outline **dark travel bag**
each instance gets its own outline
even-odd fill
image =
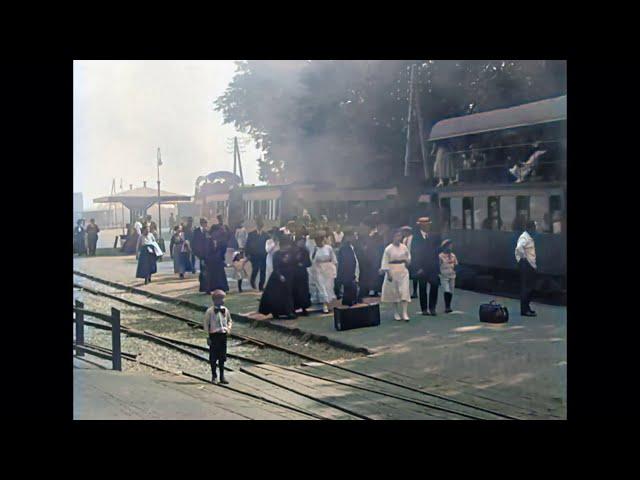
[[[340,331],[358,328],[380,325],[380,313],[379,304],[361,304],[349,307],[338,306],[334,308],[334,326],[336,330]]]
[[[481,322],[494,323],[504,323],[508,321],[509,316],[508,309],[499,304],[498,304],[493,300],[488,304],[481,304],[479,308],[479,316]]]

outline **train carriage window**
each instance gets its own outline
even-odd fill
[[[473,197],[463,197],[462,205],[463,209],[463,229],[473,229],[473,222],[474,218],[473,213],[474,210],[473,205]]]
[[[462,202],[462,198],[456,197],[450,198],[450,205],[451,229],[463,229],[462,222],[463,215]]]
[[[484,196],[478,196],[473,199],[473,207],[474,215],[473,224],[475,229],[479,229],[484,228],[485,221],[488,217],[488,197]]]
[[[549,207],[551,219],[551,233],[556,234],[561,234],[563,229],[562,220],[562,214],[561,197],[558,195],[553,195],[549,197]]]
[[[549,233],[551,230],[551,221],[548,206],[549,208],[549,198],[545,195],[531,195],[530,200],[529,219],[536,222],[538,231],[545,233]]]
[[[451,229],[451,198],[443,198],[440,201],[441,213],[442,225],[446,232]]]
[[[529,208],[530,202],[530,198],[527,196],[516,196],[516,214],[513,220],[512,227],[512,231],[523,231],[525,227],[526,223],[530,217],[530,212]]]

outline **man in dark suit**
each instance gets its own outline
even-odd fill
[[[418,280],[420,304],[423,315],[436,315],[436,307],[438,295],[439,279],[439,260],[438,256],[440,245],[440,240],[439,235],[431,233],[431,221],[429,217],[420,217],[414,230],[409,246],[411,257],[411,262],[413,277]],[[429,294],[427,298],[427,284],[429,284]]]
[[[338,286],[342,285],[344,289],[344,293],[342,299],[342,304],[350,306],[361,302],[361,297],[358,286],[360,270],[358,257],[362,255],[358,247],[354,245],[355,238],[353,232],[345,232],[342,243],[337,256],[338,265],[336,282]]]
[[[204,271],[206,267],[205,262],[205,258],[207,249],[208,223],[205,218],[200,218],[200,226],[193,230],[191,237],[192,257],[198,257],[199,269],[200,267],[199,280],[202,287],[203,284],[203,279]],[[193,269],[192,273],[195,273],[195,265],[194,258],[192,258],[193,264]],[[185,239],[186,237],[186,228],[185,230]],[[202,289],[199,291],[206,291]]]
[[[245,250],[248,260],[251,262],[252,270],[250,281],[252,288],[256,289],[255,280],[259,271],[260,276],[258,288],[261,292],[264,286],[266,273],[266,259],[267,253],[265,247],[266,242],[269,238],[269,234],[263,230],[264,224],[263,219],[259,218],[256,221],[256,229],[252,231],[248,234]]]

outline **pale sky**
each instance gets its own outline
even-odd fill
[[[116,187],[118,191],[122,177],[125,190],[131,184],[138,188],[145,179],[148,187],[157,188],[156,151],[160,146],[163,163],[160,170],[161,189],[192,196],[196,177],[218,170],[233,170],[233,154],[226,151],[226,139],[237,133],[232,125],[222,125],[222,114],[213,110],[213,102],[225,90],[235,71],[234,61],[74,61],[74,192],[82,192],[85,209],[94,208],[93,198],[110,194],[112,179],[116,177]],[[247,184],[259,184],[256,160],[260,155],[251,142],[245,149],[242,159],[244,179]]]

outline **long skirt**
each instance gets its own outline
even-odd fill
[[[336,296],[334,290],[334,280],[336,277],[336,269],[334,264],[329,262],[325,262],[321,263],[316,263],[312,268],[314,278],[318,293],[318,303],[329,303],[336,299]]]
[[[204,276],[204,290],[209,293],[217,289],[227,292],[229,289],[225,269],[225,265],[224,261],[218,258],[213,259],[208,259],[206,262],[206,268]]]
[[[285,276],[284,282],[280,279],[278,273],[272,272],[271,277],[266,285],[260,301],[259,309],[259,313],[266,315],[270,314],[275,315],[288,315],[294,313],[293,286],[293,272]]]
[[[304,308],[305,309],[311,307],[308,272],[306,267],[296,267],[294,272],[293,289],[293,295],[294,309]]]
[[[370,290],[380,292],[382,287],[383,276],[379,274],[379,267],[382,259],[377,257],[373,258],[365,256],[365,257],[361,263],[360,286],[363,292],[366,296]]]
[[[410,283],[409,272],[404,264],[391,264],[389,267],[389,272],[385,274],[382,290],[381,299],[382,302],[397,302],[404,301],[409,302],[411,301],[410,290]]]
[[[315,278],[315,274],[312,267],[307,268],[308,278],[308,286],[310,294],[310,300],[312,304],[316,304],[321,303],[319,297],[319,293],[317,285]]]
[[[173,250],[173,257],[174,273],[183,274],[192,270],[191,261],[189,252],[181,252],[181,247],[178,245],[174,245]]]
[[[157,272],[157,259],[156,254],[152,253],[153,249],[148,247],[141,247],[137,265],[136,278],[148,278],[153,274]]]

